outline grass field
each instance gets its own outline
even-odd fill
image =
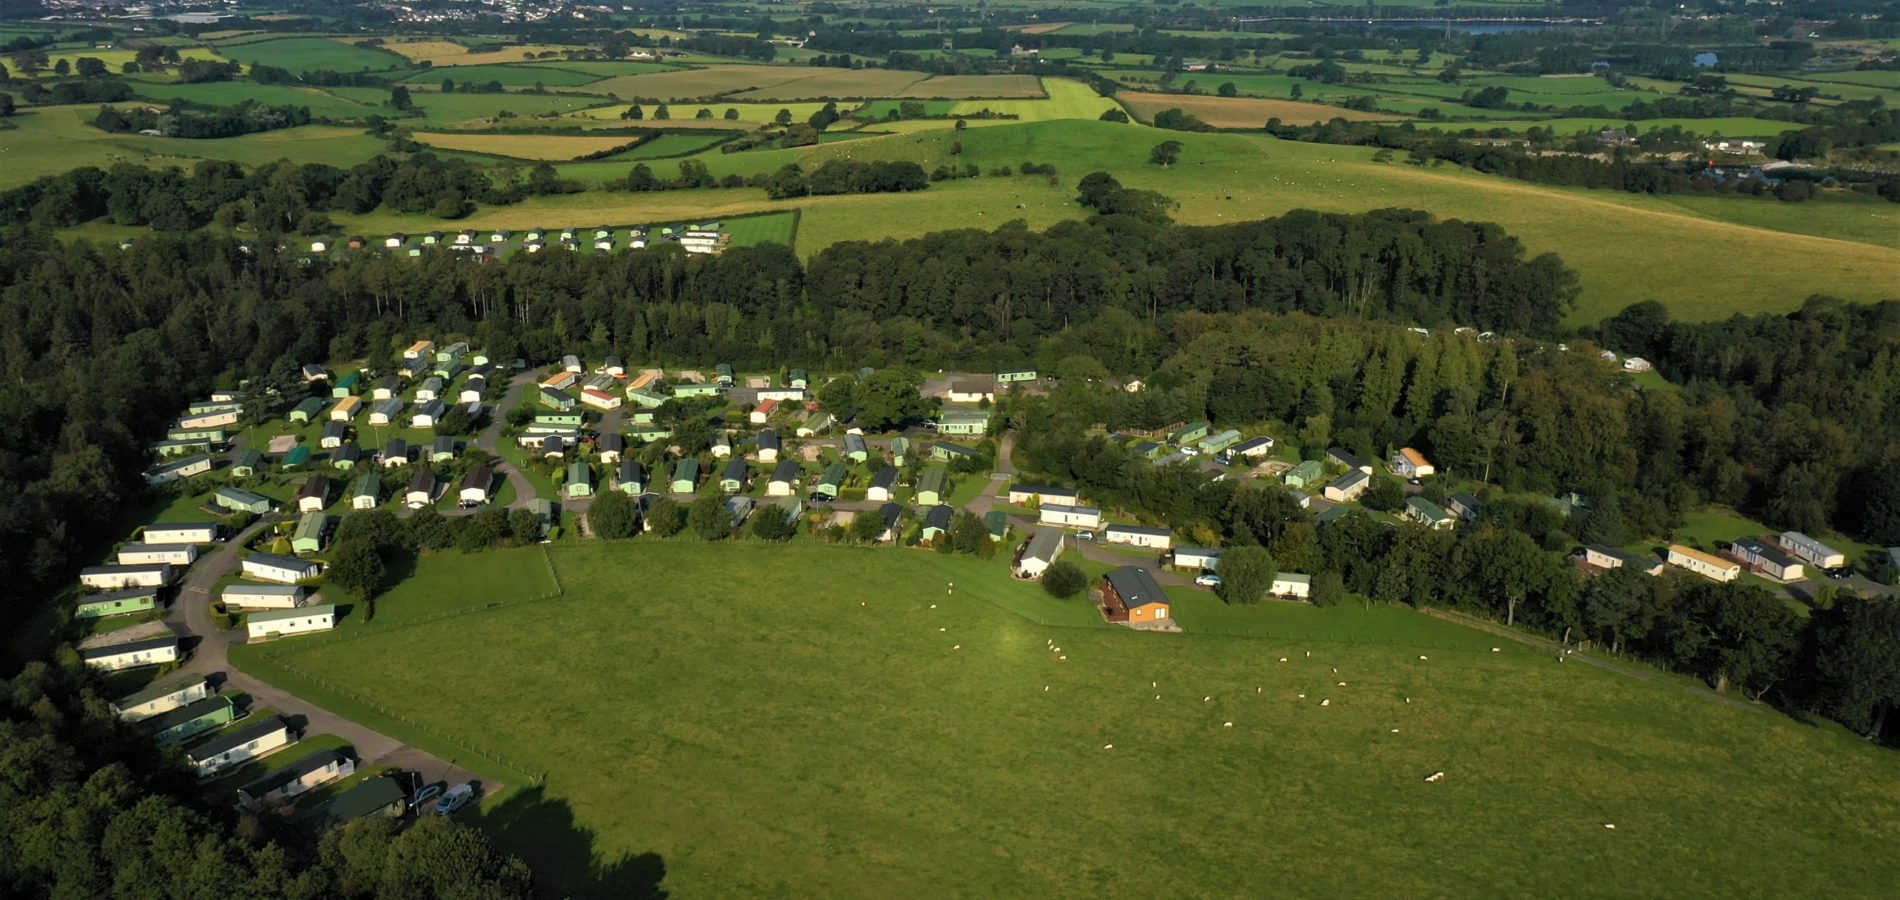
[[[677,70],[676,66],[654,62],[628,61],[582,61],[545,60],[518,64],[517,68],[550,69],[588,74],[596,79]]]
[[[1116,107],[1115,101],[1099,95],[1090,87],[1073,79],[1047,78],[1042,80],[1042,89],[1047,95],[1045,99],[996,99],[964,100],[955,104],[954,112],[969,115],[988,109],[998,113],[1013,114],[1018,117],[1017,121],[1049,121],[1061,119],[1096,120],[1103,112]]]
[[[525,87],[540,84],[550,87],[570,87],[587,84],[598,80],[603,76],[564,69],[518,65],[439,66],[419,71],[403,78],[405,82],[438,85],[445,79],[452,80],[459,84],[467,83],[486,84],[492,81],[511,87]]]
[[[417,132],[414,136],[417,141],[440,148],[530,160],[570,160],[620,147],[638,140],[635,135],[619,135],[598,137],[561,135]]]
[[[75,66],[80,58],[95,58],[105,64],[110,72],[119,73],[123,64],[136,60],[136,51],[127,49],[104,49],[87,48],[81,49],[47,51],[45,67],[36,73],[28,74],[10,66],[11,76],[15,78],[55,78],[54,67],[63,59],[70,66]],[[215,51],[200,47],[179,48],[180,59],[217,60],[222,57]]]
[[[953,99],[978,98],[1034,98],[1044,96],[1042,85],[1037,77],[1026,75],[975,75],[971,76],[939,75],[912,84],[904,91],[894,96]]]
[[[170,165],[188,167],[203,159],[229,159],[251,166],[283,158],[345,166],[361,163],[383,151],[386,145],[356,128],[308,126],[230,138],[199,140],[107,133],[86,124],[97,112],[97,105],[35,107],[18,113],[10,121],[19,127],[0,133],[0,148],[4,148],[4,162],[0,164],[0,189],[16,186],[46,175],[55,175],[85,164],[106,168],[122,160],[156,167]]]
[[[574,113],[606,102],[601,98],[552,93],[465,94],[418,90],[412,95],[414,104],[425,112],[420,124],[437,127],[499,116],[504,111],[518,117],[530,117]]]
[[[432,558],[380,602],[374,622],[351,618],[336,635],[234,650],[238,666],[287,684],[336,686],[345,714],[390,710],[391,731],[465,760],[464,742],[546,773],[546,783],[484,805],[476,822],[536,866],[548,896],[630,896],[629,879],[661,871],[672,895],[927,896],[1237,896],[1292,882],[1308,895],[1626,895],[1630,884],[1684,884],[1696,896],[1798,895],[1824,870],[1830,896],[1877,896],[1900,875],[1900,859],[1885,851],[1900,834],[1900,758],[1835,730],[1707,701],[1666,678],[1641,682],[1513,646],[1491,654],[1485,637],[1396,608],[1315,610],[1276,603],[1231,612],[1266,634],[1332,624],[1332,640],[1198,634],[1185,606],[1186,636],[1144,635],[1098,624],[1082,601],[1054,601],[990,563],[914,550],[649,542],[565,545],[549,551],[563,596],[426,622],[428,616],[547,591],[540,549]],[[479,652],[414,652],[428,645],[482,648]]]
[[[523,45],[511,46],[498,50],[471,52],[469,48],[460,44],[445,41],[424,40],[393,42],[385,45],[388,50],[404,57],[413,63],[428,62],[434,68],[457,68],[469,66],[483,66],[530,61],[540,54],[552,52],[557,54],[565,48],[557,45]]]
[[[1798,123],[1743,117],[1653,119],[1630,123],[1610,117],[1602,118],[1562,118],[1533,121],[1441,122],[1419,121],[1417,127],[1439,130],[1462,131],[1469,128],[1481,130],[1500,129],[1521,132],[1531,127],[1543,128],[1559,135],[1591,133],[1608,128],[1623,128],[1633,123],[1639,131],[1679,127],[1686,131],[1705,136],[1742,137],[1772,137],[1785,131],[1798,130],[1803,126]]]
[[[361,100],[343,96],[322,88],[233,82],[214,82],[191,84],[167,83],[138,83],[135,88],[139,96],[155,100],[183,99],[212,105],[233,105],[247,99],[273,106],[293,105],[309,107],[313,116],[332,118],[351,118],[377,114],[388,115],[394,112],[381,103],[388,98],[388,91],[377,91]],[[370,99],[379,93],[381,100]]]
[[[399,55],[381,50],[355,46],[342,41],[316,37],[290,37],[258,42],[225,45],[220,48],[221,53],[248,66],[258,62],[300,73],[317,70],[344,72],[383,71],[409,68],[406,60]]]
[[[699,134],[662,134],[632,149],[609,158],[614,161],[636,160],[689,155],[705,149],[722,139],[718,136]]]
[[[1393,120],[1395,116],[1344,109],[1340,107],[1285,100],[1254,98],[1157,94],[1126,91],[1117,93],[1116,97],[1143,121],[1151,121],[1157,113],[1173,108],[1179,108],[1216,127],[1229,128],[1261,128],[1272,117],[1291,125],[1311,124],[1341,118],[1351,121]]]
[[[701,107],[712,110],[715,123],[726,123],[725,115],[727,110],[738,110],[738,121],[758,125],[774,121],[779,111],[784,110],[791,114],[794,122],[805,122],[825,105],[820,103],[709,103],[688,102],[669,105],[670,122],[677,125],[687,122],[704,125],[703,120],[692,119]],[[582,111],[578,115],[600,120],[617,121],[632,103],[624,101]],[[668,123],[652,118],[656,108],[651,104],[642,104],[645,117],[639,124],[646,127],[660,127]]]
[[[774,86],[803,77],[814,77],[822,73],[848,72],[852,70],[800,67],[781,67],[743,64],[690,69],[680,69],[610,77],[586,86],[590,93],[611,93],[624,99],[643,97],[671,100],[708,98],[746,89]],[[904,84],[923,76],[911,72]]]

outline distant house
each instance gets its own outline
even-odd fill
[[[361,398],[356,396],[347,396],[340,399],[331,410],[331,420],[335,423],[347,423],[361,411],[363,402]]]
[[[321,511],[307,513],[301,518],[291,541],[292,550],[299,554],[311,554],[320,552],[329,531],[330,518]]]
[[[233,478],[247,478],[255,476],[264,461],[262,453],[254,449],[241,452],[234,462],[230,473]]]
[[[875,502],[887,502],[892,500],[901,473],[896,467],[887,465],[880,468],[872,479],[866,495],[867,500]]]
[[[994,382],[978,379],[955,379],[948,384],[943,395],[944,399],[951,403],[974,404],[987,401],[993,402],[995,398]]]
[[[1629,567],[1650,575],[1659,575],[1663,569],[1663,561],[1653,556],[1641,556],[1606,545],[1594,544],[1585,547],[1582,554],[1583,561],[1589,565],[1601,569]]]
[[[937,430],[939,434],[978,436],[986,434],[990,418],[989,414],[980,410],[953,408],[945,408],[939,416]]]
[[[742,458],[733,458],[728,463],[725,468],[720,481],[720,488],[727,493],[739,493],[745,490],[749,478],[750,470],[748,462]]]
[[[319,576],[322,570],[322,565],[314,561],[263,553],[256,553],[242,559],[242,571],[245,577],[282,584],[292,584]]]
[[[319,444],[322,449],[334,449],[340,447],[348,435],[349,428],[346,423],[339,421],[331,421],[326,423],[321,434]]]
[[[114,700],[110,705],[117,716],[129,722],[136,722],[150,718],[210,697],[213,691],[208,680],[203,675],[188,675],[164,680],[132,694]]]
[[[552,409],[564,411],[570,410],[577,404],[573,398],[562,392],[543,387],[538,391],[538,400],[542,406]]]
[[[696,490],[699,476],[698,461],[691,459],[681,459],[675,463],[671,482],[669,488],[674,493],[691,493]]]
[[[257,609],[291,609],[305,605],[308,589],[302,585],[286,584],[273,584],[269,585],[238,582],[225,587],[218,598],[227,608],[248,610]]]
[[[280,716],[269,716],[214,738],[186,750],[187,758],[196,768],[201,777],[211,776],[233,766],[266,756],[292,743],[293,739],[288,723]]]
[[[275,803],[286,801],[321,786],[349,777],[356,771],[355,761],[341,750],[327,749],[312,753],[285,767],[244,785],[237,792],[239,806],[254,812]]]
[[[312,475],[303,482],[295,496],[299,512],[307,513],[320,511],[329,505],[330,481],[326,476]]]
[[[591,467],[580,461],[575,461],[568,466],[563,495],[570,498],[588,497],[594,495],[593,474]]]
[[[802,467],[797,460],[787,459],[778,463],[768,483],[767,495],[778,497],[795,495],[802,480]]]
[[[147,525],[140,533],[141,541],[150,544],[206,544],[214,542],[217,538],[218,526],[213,523],[180,523]]]
[[[155,588],[167,586],[173,579],[175,571],[172,565],[162,563],[138,565],[112,565],[81,568],[80,581],[82,585],[101,590],[121,590],[133,588]]]
[[[1328,450],[1326,456],[1328,461],[1349,471],[1356,470],[1362,472],[1368,476],[1372,474],[1372,466],[1351,452],[1339,447],[1333,447]]]
[[[1148,570],[1138,566],[1122,566],[1108,572],[1104,577],[1101,588],[1102,612],[1107,621],[1131,624],[1151,624],[1167,620],[1170,614],[1170,603],[1164,591]]]
[[[1748,565],[1755,571],[1767,577],[1786,582],[1799,581],[1805,577],[1805,568],[1802,560],[1754,537],[1744,536],[1731,541],[1729,555]]]
[[[1044,486],[1026,485],[1019,484],[1011,487],[1008,492],[1008,500],[1012,505],[1025,506],[1036,504],[1052,503],[1067,505],[1075,505],[1079,503],[1079,493],[1074,489]]]
[[[935,506],[943,502],[943,496],[947,489],[948,478],[947,471],[942,468],[933,466],[924,470],[918,478],[914,500],[919,507]]]
[[[1435,474],[1435,466],[1414,448],[1406,447],[1393,454],[1390,462],[1393,473],[1400,477],[1409,479],[1427,477]]]
[[[1268,593],[1273,596],[1292,599],[1306,600],[1310,599],[1311,576],[1305,574],[1280,572],[1276,574],[1270,587]]]
[[[261,515],[270,512],[272,508],[272,502],[266,497],[236,488],[226,487],[216,491],[213,496],[213,503],[223,508],[238,512],[247,512]]]
[[[434,502],[437,480],[434,471],[428,467],[418,467],[411,479],[404,493],[404,504],[411,508],[420,508]]]
[[[995,378],[996,382],[1004,384],[1035,381],[1039,375],[1035,369],[1015,369],[996,372]]]
[[[406,811],[409,793],[395,777],[377,776],[344,791],[310,811],[302,820],[318,831],[368,817],[398,817]]]
[[[814,489],[815,493],[832,498],[838,497],[848,476],[849,469],[842,463],[834,463],[826,467]]]
[[[1101,510],[1093,507],[1046,503],[1039,508],[1039,524],[1067,528],[1095,529],[1102,526]]]
[[[944,441],[932,442],[931,449],[931,457],[936,460],[952,462],[964,460],[975,460],[981,457],[977,451],[965,446]]]
[[[139,729],[161,746],[175,745],[224,726],[236,719],[235,703],[229,698],[215,694],[141,721]]]
[[[644,467],[638,460],[624,459],[618,464],[614,486],[618,490],[636,496],[646,491],[647,476]]]
[[[490,501],[494,480],[493,470],[487,466],[477,466],[469,470],[462,479],[458,496],[459,503],[464,506],[473,506],[485,504]]]
[[[1053,528],[1041,527],[1022,545],[1013,564],[1013,571],[1016,577],[1039,579],[1049,566],[1059,558],[1064,548],[1063,532]]]
[[[828,432],[834,424],[834,417],[828,412],[820,411],[811,414],[796,426],[795,433],[797,437],[812,437],[824,432]]]
[[[855,462],[865,462],[868,458],[868,447],[862,435],[848,432],[844,437],[843,446],[843,452],[845,456]]]
[[[1475,522],[1482,511],[1484,503],[1468,493],[1453,494],[1448,498],[1446,506],[1449,511],[1466,522]]]
[[[181,657],[181,643],[176,635],[161,637],[81,650],[82,661],[89,667],[104,671],[114,671],[177,662]]]
[[[1168,563],[1177,568],[1204,570],[1211,570],[1217,567],[1221,551],[1217,549],[1194,547],[1178,547],[1171,550]]]
[[[1846,565],[1846,554],[1802,533],[1788,530],[1779,535],[1778,542],[1796,557],[1825,570],[1839,568]]]
[[[332,630],[336,623],[336,609],[331,603],[293,609],[253,613],[246,617],[247,636],[251,640],[265,640],[294,635]]]
[[[380,460],[384,468],[393,468],[407,465],[410,461],[409,448],[405,439],[393,439],[386,444],[380,454]]]
[[[1326,485],[1323,491],[1325,497],[1336,502],[1349,502],[1355,500],[1370,487],[1370,476],[1362,470],[1355,469]]]
[[[93,619],[150,611],[157,609],[158,587],[142,587],[102,593],[81,595],[75,607],[74,618]]]
[[[1667,561],[1671,564],[1719,582],[1733,581],[1740,575],[1742,566],[1738,563],[1678,544],[1668,547]]]
[[[1310,487],[1325,480],[1323,465],[1317,460],[1305,460],[1292,468],[1283,476],[1283,483],[1289,487],[1300,488]]]
[[[1402,514],[1403,519],[1437,530],[1453,528],[1458,520],[1439,505],[1423,497],[1415,496],[1407,498]]]
[[[1104,542],[1162,550],[1171,548],[1172,529],[1119,524],[1111,524],[1106,527],[1104,534]]]
[[[919,539],[926,542],[934,540],[946,534],[950,528],[954,519],[954,509],[947,505],[939,504],[928,507],[923,518]]]
[[[1270,437],[1254,437],[1238,443],[1231,448],[1231,453],[1237,457],[1254,458],[1263,457],[1271,453],[1275,445],[1274,439]]]

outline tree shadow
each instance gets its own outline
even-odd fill
[[[518,788],[498,804],[484,804],[475,822],[499,848],[522,858],[534,871],[539,894],[546,896],[624,900],[664,900],[668,896],[662,885],[666,872],[662,856],[651,852],[605,861],[595,849],[596,834],[577,823],[567,801],[547,797],[542,786]]]

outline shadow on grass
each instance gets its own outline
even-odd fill
[[[483,805],[477,824],[499,848],[522,858],[532,867],[541,896],[627,900],[664,900],[668,895],[661,885],[666,875],[664,860],[656,853],[643,853],[608,861],[601,859],[595,847],[595,834],[577,823],[567,801],[547,797],[542,786],[517,789],[497,805]]]

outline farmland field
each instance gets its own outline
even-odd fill
[[[806,70],[817,73],[807,77],[783,80],[732,95],[733,100],[814,100],[828,98],[851,99],[899,96],[926,77],[923,73],[880,69],[849,70],[816,68]]]
[[[445,79],[452,80],[459,84],[468,83],[485,84],[492,81],[511,87],[524,87],[539,84],[550,86],[578,86],[599,80],[602,76],[562,69],[511,65],[444,66],[439,64],[434,68],[417,71],[401,80],[413,83],[438,84]]]
[[[518,45],[496,50],[473,52],[463,45],[444,41],[405,41],[386,44],[387,49],[417,63],[427,61],[434,67],[462,67],[524,62],[545,53],[555,53],[557,60],[563,47],[551,45]]]
[[[512,93],[508,94],[417,92],[413,94],[413,102],[425,112],[423,123],[430,126],[442,126],[471,120],[497,116],[505,110],[519,117],[569,113],[604,103],[603,98],[558,94]]]
[[[1234,611],[1252,637],[1195,632],[1205,594],[1176,598],[1187,635],[1146,635],[1097,624],[1081,601],[1055,601],[1007,577],[1002,564],[895,549],[640,541],[549,549],[561,596],[425,623],[426,614],[548,592],[542,549],[433,557],[379,603],[374,622],[351,618],[335,636],[237,649],[236,664],[270,679],[332,692],[345,710],[391,709],[441,737],[421,743],[449,757],[465,742],[547,774],[545,784],[485,804],[476,823],[535,865],[548,896],[627,896],[629,868],[661,862],[672,895],[1235,896],[1294,881],[1312,895],[1623,895],[1631,884],[1691,883],[1702,896],[1800,895],[1824,868],[1831,896],[1877,896],[1900,875],[1900,759],[1838,730],[1708,701],[1665,677],[1643,682],[1513,646],[1492,654],[1486,637],[1402,610],[1267,605]],[[414,654],[444,641],[484,652]]]
[[[720,140],[720,136],[697,134],[662,134],[633,149],[609,158],[614,161],[647,159],[688,155],[704,150]]]
[[[717,96],[744,89],[776,85],[802,77],[814,77],[821,73],[850,72],[836,69],[780,67],[760,65],[728,65],[694,69],[674,69],[669,71],[611,77],[588,85],[587,90],[593,93],[612,93],[622,98],[696,99]],[[911,78],[920,78],[922,74],[910,73]]]
[[[391,111],[380,102],[388,99],[388,91],[375,91],[378,99],[372,102],[342,96],[322,88],[228,82],[191,84],[167,83],[138,83],[135,89],[139,96],[155,100],[185,99],[194,102],[217,105],[233,105],[245,100],[253,100],[270,106],[307,106],[314,116],[333,118],[359,117],[374,114],[388,115]]]
[[[1719,135],[1727,137],[1770,137],[1786,131],[1799,130],[1802,126],[1798,123],[1742,117],[1692,119],[1649,119],[1634,123],[1639,130],[1661,129],[1678,126],[1687,131],[1702,135]],[[1559,135],[1593,132],[1607,128],[1622,128],[1631,123],[1611,117],[1598,118],[1566,118],[1531,121],[1444,122],[1421,121],[1414,124],[1418,127],[1438,130],[1461,131],[1468,128],[1483,130],[1499,128],[1520,132],[1531,127],[1543,128]]]
[[[587,136],[523,134],[461,133],[441,133],[419,132],[414,135],[417,141],[444,149],[530,160],[570,160],[624,146],[638,139],[637,135]]]
[[[220,49],[221,54],[249,66],[258,62],[300,73],[317,70],[344,72],[382,71],[408,69],[408,63],[403,57],[386,51],[356,46],[332,39],[312,37],[292,37],[259,42],[223,45]]]
[[[97,105],[35,107],[18,113],[9,120],[17,128],[0,133],[0,145],[6,148],[4,165],[0,165],[0,189],[17,186],[42,176],[58,174],[86,164],[105,168],[123,160],[150,166],[178,165],[188,167],[203,159],[226,159],[253,166],[281,158],[346,166],[363,162],[383,151],[386,145],[358,128],[308,126],[229,138],[198,140],[109,133],[86,124],[97,112]]]
[[[517,68],[550,69],[588,74],[597,79],[628,75],[643,74],[678,70],[676,66],[654,62],[632,61],[581,61],[546,60],[517,64]]]
[[[1356,111],[1327,105],[1259,98],[1172,95],[1124,91],[1115,96],[1139,118],[1150,122],[1156,114],[1171,108],[1179,108],[1216,127],[1231,128],[1261,128],[1268,119],[1277,118],[1290,125],[1312,124],[1342,118],[1352,121],[1389,121],[1398,117],[1387,114]]]
[[[1043,89],[1037,77],[1026,75],[939,75],[913,84],[897,96],[955,99],[974,98],[1031,98],[1044,96]]]
[[[988,109],[998,113],[1013,114],[1021,121],[1044,121],[1062,119],[1097,120],[1102,113],[1116,106],[1115,101],[1099,95],[1086,85],[1071,79],[1049,78],[1041,80],[1048,99],[1009,100],[1004,99],[965,100],[956,104],[954,112],[967,115]]]

